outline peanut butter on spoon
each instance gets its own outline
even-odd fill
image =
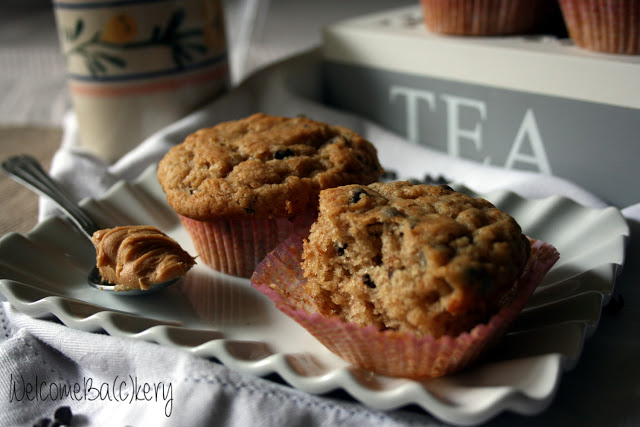
[[[147,290],[156,285],[184,276],[195,263],[195,259],[182,249],[178,243],[154,226],[122,226],[113,228],[97,230],[92,237],[92,241],[96,249],[96,264],[103,279],[115,285],[115,291]]]

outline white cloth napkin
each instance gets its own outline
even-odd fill
[[[54,321],[33,319],[18,312],[5,302],[0,317],[5,333],[0,339],[0,364],[5,372],[23,372],[47,381],[49,394],[52,381],[85,387],[88,380],[95,389],[118,390],[118,396],[63,401],[52,400],[28,401],[9,394],[14,402],[0,401],[0,425],[26,425],[43,416],[52,416],[55,408],[63,404],[71,405],[75,416],[88,425],[210,425],[239,426],[260,425],[351,426],[374,425],[379,426],[440,424],[422,411],[378,411],[338,395],[312,396],[271,380],[244,375],[213,362],[197,358],[185,352],[148,343],[73,330]],[[537,198],[560,193],[587,206],[604,207],[605,203],[580,187],[559,178],[480,165],[414,145],[374,124],[353,115],[329,108],[314,100],[321,86],[318,71],[318,52],[311,52],[273,66],[254,75],[234,91],[149,138],[115,164],[109,165],[79,150],[76,142],[75,115],[66,115],[64,142],[52,161],[51,172],[76,199],[99,196],[118,180],[135,178],[149,165],[157,162],[169,148],[194,130],[226,120],[244,117],[256,111],[287,116],[305,114],[311,118],[348,126],[376,144],[382,165],[403,165],[400,171],[396,168],[399,178],[422,178],[425,174],[442,175],[482,193],[506,187],[528,198]],[[5,393],[15,385],[19,391],[21,378],[1,376],[0,392]],[[159,386],[159,393],[131,395],[132,387],[136,384],[141,387]],[[59,212],[49,202],[41,200],[40,218]],[[624,210],[630,219],[640,222],[640,204]]]
[[[0,426],[24,426],[33,424],[41,417],[52,417],[56,407],[70,405],[79,425],[104,426],[261,426],[296,426],[307,420],[309,426],[348,426],[359,427],[368,425],[395,426],[422,423],[430,419],[422,414],[402,413],[388,413],[336,398],[313,396],[269,380],[241,374],[216,363],[196,357],[186,352],[144,342],[73,330],[53,321],[32,319],[18,312],[5,302],[0,317],[8,338],[0,347],[0,361],[3,371],[13,373],[8,377],[2,376],[0,380],[3,397],[0,403]],[[60,399],[63,384],[80,389],[77,399]],[[41,384],[41,389],[30,394],[35,400],[29,401],[24,393],[26,383]]]

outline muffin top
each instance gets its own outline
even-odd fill
[[[320,190],[347,184],[368,184],[376,181],[382,174],[375,147],[356,133],[344,127],[331,125],[302,117],[290,118],[276,117],[258,113],[244,119],[221,123],[213,127],[199,130],[188,136],[184,142],[171,148],[158,165],[158,179],[166,195],[169,205],[179,214],[198,220],[209,220],[225,217],[252,218],[275,218],[290,217],[316,209]]]
[[[307,281],[305,290],[313,297],[321,313],[327,316],[336,315],[347,321],[389,329],[414,332],[419,336],[429,334],[437,338],[443,335],[456,336],[487,320],[503,306],[515,290],[514,285],[522,272],[530,253],[530,244],[513,218],[487,201],[456,192],[446,186],[413,185],[407,182],[344,186],[320,192],[319,216],[304,244],[302,268]]]

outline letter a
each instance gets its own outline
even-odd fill
[[[508,156],[504,167],[508,169],[513,169],[514,164],[519,161],[520,162],[531,164],[537,167],[539,171],[545,174],[551,175],[552,173],[541,136],[532,110],[528,109],[518,131],[511,150]],[[528,154],[520,152],[527,135],[532,149],[532,154]]]

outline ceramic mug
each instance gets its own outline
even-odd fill
[[[221,0],[55,0],[53,3],[62,50],[66,58],[68,83],[78,124],[80,146],[109,162],[114,161],[134,148],[148,136],[189,113],[229,88],[229,71],[223,12]]]

